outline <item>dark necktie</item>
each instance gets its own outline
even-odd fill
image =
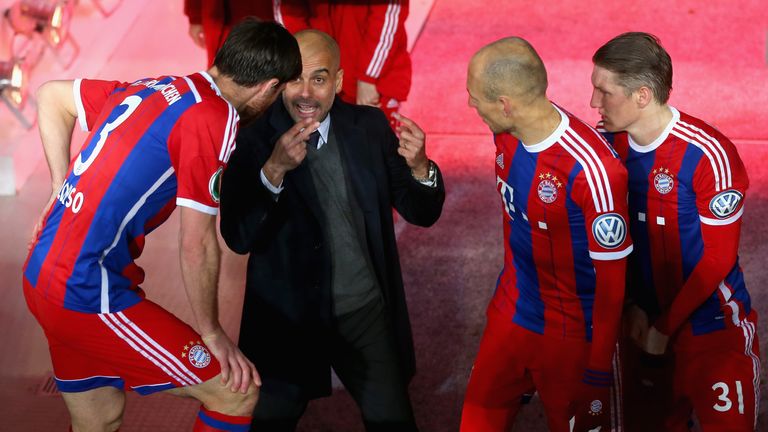
[[[307,145],[317,149],[319,141],[320,136],[320,132],[316,130],[310,134],[307,141]]]

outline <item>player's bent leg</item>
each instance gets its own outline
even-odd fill
[[[236,392],[231,391],[229,385],[222,385],[220,374],[198,385],[170,389],[165,392],[179,396],[195,398],[202,403],[193,431],[197,432],[230,431],[248,431],[252,420],[252,414],[258,399],[259,389],[254,385],[250,385],[246,393]]]
[[[71,417],[72,427],[73,432],[113,432],[118,430],[122,421],[125,404],[125,395],[123,391],[114,387],[108,386],[81,392],[61,392]]]

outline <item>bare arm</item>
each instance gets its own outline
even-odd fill
[[[182,206],[181,213],[180,246],[179,245],[182,276],[189,301],[203,340],[220,363],[222,370],[222,384],[229,382],[232,391],[246,392],[251,382],[260,386],[260,380],[254,365],[245,356],[223,330],[218,319],[218,277],[220,261],[220,250],[216,233],[216,217]]]
[[[43,222],[65,179],[70,161],[70,148],[73,129],[77,118],[73,89],[73,81],[50,81],[43,84],[37,91],[38,111],[38,126],[45,157],[50,170],[52,192],[48,201],[39,217],[33,230],[29,246],[35,241],[42,227]]]
[[[56,191],[63,182],[67,173],[70,160],[70,147],[73,129],[77,118],[73,89],[73,81],[48,81],[37,90],[38,112],[38,126],[46,158],[51,175],[52,185]]]

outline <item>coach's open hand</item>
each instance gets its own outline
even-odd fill
[[[393,113],[393,115],[400,123],[397,128],[400,140],[400,144],[398,148],[398,154],[404,157],[414,176],[418,178],[426,178],[428,175],[429,165],[429,161],[426,155],[425,142],[425,134],[416,123],[404,116],[398,113]]]

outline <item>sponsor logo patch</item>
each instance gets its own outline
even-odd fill
[[[719,219],[724,219],[735,213],[739,206],[743,197],[741,193],[735,190],[728,190],[720,193],[711,199],[709,206],[711,212]]]
[[[197,342],[191,341],[186,345],[185,344],[182,354],[182,358],[186,357],[191,365],[197,368],[204,368],[210,364],[211,360],[211,356],[206,347],[202,345],[202,342],[198,341]]]
[[[219,167],[217,171],[212,175],[209,181],[209,192],[213,201],[218,204],[220,200],[220,192],[221,176],[223,172],[223,167]]]
[[[663,195],[671,192],[674,186],[674,174],[670,174],[670,170],[662,167],[651,171],[654,175],[653,182],[655,188],[659,193]]]
[[[594,221],[592,226],[593,236],[599,245],[607,249],[612,249],[621,245],[625,240],[627,232],[626,224],[624,220],[619,214],[613,213],[609,213],[598,216]]]

